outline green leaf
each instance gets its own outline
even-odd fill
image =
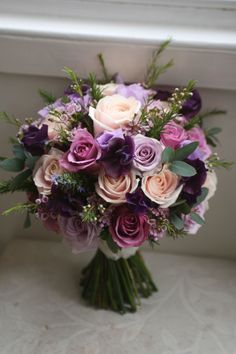
[[[13,191],[21,189],[24,184],[25,186],[26,179],[30,176],[32,175],[32,171],[29,169],[27,169],[16,176],[12,179],[10,184],[11,192],[15,192]]]
[[[184,203],[180,205],[179,206],[177,210],[179,210],[177,211],[186,215],[190,213],[191,209],[189,205],[185,202],[186,203]]]
[[[203,218],[201,216],[194,212],[191,212],[190,216],[192,220],[201,225],[203,225],[205,222]]]
[[[177,230],[179,230],[183,229],[184,226],[184,222],[183,221],[179,216],[174,213],[170,216],[170,220]]]
[[[170,162],[174,160],[175,154],[175,152],[171,147],[167,147],[163,150],[162,154],[162,158],[161,158],[163,163],[168,162]]]
[[[175,151],[175,160],[181,161],[185,159],[191,154],[195,151],[199,144],[197,141],[195,142],[189,143],[189,144],[180,148]]]
[[[104,59],[102,53],[99,53],[98,56],[99,63],[100,63],[104,78],[105,82],[107,82],[111,81],[111,74],[110,76],[106,67]]]
[[[194,203],[194,207],[198,205],[202,202],[204,201],[207,196],[209,191],[208,188],[204,187],[201,189],[201,193],[197,198],[197,200],[195,204]]]
[[[182,161],[175,161],[171,163],[170,167],[169,167],[172,172],[180,176],[186,177],[190,177],[195,175],[197,173],[195,168],[186,163]]]
[[[24,160],[17,158],[12,158],[10,159],[6,159],[0,162],[0,167],[7,171],[16,172],[17,172],[21,171],[24,167]]]
[[[210,129],[206,132],[207,137],[208,136],[213,136],[218,134],[222,132],[222,128],[218,127],[214,127]]]
[[[25,160],[25,154],[24,147],[22,145],[18,144],[14,144],[12,148],[13,153],[15,157],[20,159]]]
[[[39,158],[39,156],[28,156],[25,162],[25,164],[29,169],[33,170],[36,162]]]

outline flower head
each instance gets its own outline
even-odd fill
[[[48,126],[43,124],[40,128],[37,127],[33,125],[31,125],[25,130],[23,130],[23,137],[21,140],[24,145],[25,149],[33,155],[41,155],[44,151],[44,145],[48,138]]]

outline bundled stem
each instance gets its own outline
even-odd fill
[[[122,258],[116,261],[109,259],[99,250],[89,264],[83,271],[83,275],[81,285],[83,287],[82,296],[89,304],[97,308],[106,309],[110,309],[116,312],[123,314],[127,312],[136,312],[139,305],[141,304],[140,299],[141,297],[148,298],[153,292],[158,291],[139,251],[133,256],[126,259]]]

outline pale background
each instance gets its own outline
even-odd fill
[[[180,240],[164,239],[158,249],[161,252],[169,252],[184,253],[196,255],[213,256],[236,258],[236,209],[235,204],[236,194],[235,181],[235,167],[230,172],[223,170],[218,171],[219,184],[217,193],[210,203],[210,209],[206,215],[207,221],[198,234],[194,236],[189,236]],[[66,83],[65,79],[23,75],[0,74],[0,109],[8,112],[20,118],[32,116],[36,118],[36,112],[43,104],[37,92],[39,88],[43,88],[54,93],[56,95],[60,95]],[[229,160],[235,160],[236,144],[235,134],[236,130],[235,104],[236,100],[235,91],[231,90],[204,89],[200,89],[205,109],[216,108],[226,109],[228,113],[227,115],[214,118],[209,118],[207,122],[212,126],[219,126],[223,128],[223,132],[220,136],[221,144],[218,149],[220,156]],[[23,219],[21,215],[13,215],[8,217],[0,217],[0,239],[2,244],[6,241],[14,237],[25,237],[33,239],[53,239],[58,242],[61,238],[55,234],[51,234],[40,225],[40,222],[35,221],[32,228],[26,231],[22,227]],[[0,130],[1,155],[6,155],[10,153],[8,142],[8,138],[15,133],[15,129],[3,123],[2,122]],[[24,201],[24,195],[12,195],[2,196],[0,200],[0,207],[1,211],[12,205],[17,201]],[[10,175],[0,171],[1,178]]]

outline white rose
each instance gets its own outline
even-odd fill
[[[217,175],[216,175],[215,171],[208,171],[207,173],[207,177],[205,182],[203,186],[204,187],[208,189],[208,193],[206,198],[205,200],[207,201],[214,196],[215,193],[217,188]]]

